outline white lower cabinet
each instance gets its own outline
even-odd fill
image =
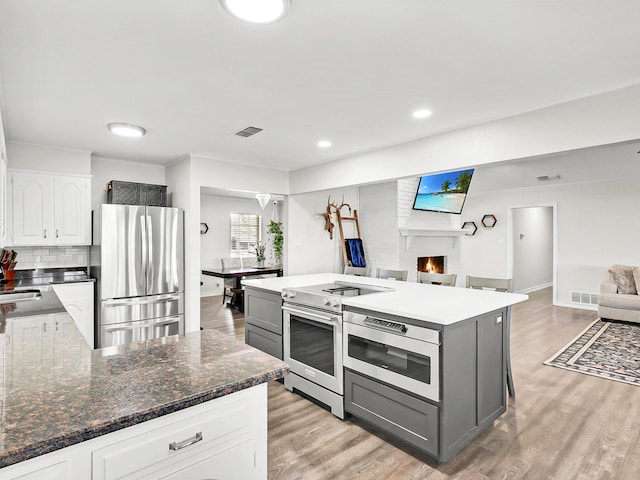
[[[76,324],[76,326],[92,349],[94,346],[94,282],[79,282],[77,283],[55,284],[52,288],[67,311]]]
[[[62,480],[90,479],[95,480],[200,480],[208,479],[225,480],[267,479],[267,383],[256,386],[78,444],[0,470],[0,479],[23,480],[41,479]]]
[[[67,461],[60,461],[60,462],[40,468],[29,473],[15,477],[10,477],[16,480],[66,480],[70,478],[69,471],[69,465]],[[0,479],[5,477],[1,477],[2,473],[0,469]]]

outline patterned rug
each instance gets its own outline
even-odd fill
[[[635,324],[603,321],[598,319],[544,364],[604,378],[640,386],[640,325]]]

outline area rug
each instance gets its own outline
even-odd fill
[[[640,386],[640,325],[636,324],[603,321],[598,319],[566,346],[543,364],[639,386]]]

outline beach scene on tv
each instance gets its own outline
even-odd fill
[[[459,171],[430,175],[421,177],[413,208],[415,209],[459,214],[462,210],[474,169],[468,169]]]

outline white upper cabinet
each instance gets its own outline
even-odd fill
[[[18,172],[9,172],[10,228],[7,243],[17,246],[72,245],[90,245],[90,177],[63,176]]]
[[[90,245],[91,216],[90,207],[90,187],[91,183],[89,178],[75,177],[54,177],[55,210],[54,214],[55,238],[54,243],[60,245]]]

